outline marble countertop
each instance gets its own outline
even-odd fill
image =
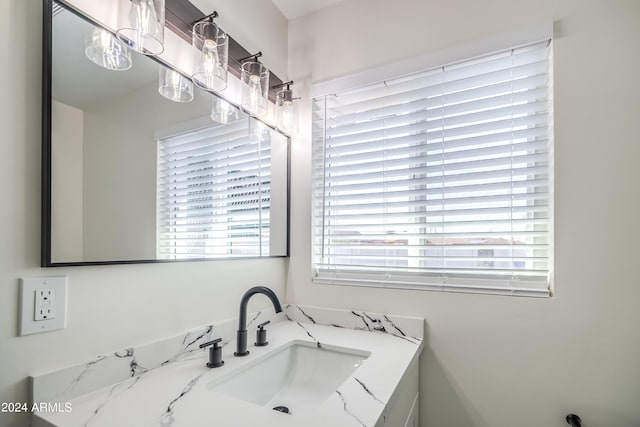
[[[318,309],[304,310],[295,306],[295,312],[289,305],[285,314],[273,317],[274,324],[269,325],[269,346],[263,347],[249,346],[251,353],[248,357],[234,357],[235,340],[229,340],[223,348],[224,367],[207,369],[208,350],[188,351],[168,363],[147,371],[132,371],[129,378],[70,399],[70,411],[35,413],[33,419],[33,427],[44,426],[71,427],[80,426],[111,427],[116,425],[139,426],[186,427],[220,425],[227,427],[269,426],[324,427],[373,427],[382,425],[387,410],[393,405],[397,389],[405,374],[416,364],[423,345],[421,333],[406,334],[386,316],[379,317],[355,312],[342,312],[343,317],[359,317],[360,326],[344,326],[327,320],[321,324],[315,320],[322,312]],[[293,341],[304,341],[315,345],[322,344],[359,350],[371,354],[322,405],[303,413],[285,414],[211,391],[210,385],[233,375]],[[416,322],[422,319],[411,319]]]

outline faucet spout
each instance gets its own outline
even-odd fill
[[[266,295],[271,301],[277,314],[282,311],[281,305],[277,296],[274,291],[264,286],[257,286],[247,290],[241,299],[239,317],[239,328],[237,332],[237,351],[233,354],[236,356],[245,356],[249,354],[247,347],[247,332],[246,328],[247,310],[248,302],[253,295],[260,293]]]

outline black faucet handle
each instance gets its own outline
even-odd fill
[[[221,342],[222,340],[222,338],[218,338],[216,339],[199,345],[200,348],[204,348],[208,346],[212,345],[217,348],[217,344]]]
[[[220,367],[224,365],[224,361],[222,359],[222,348],[218,345],[222,340],[222,338],[217,338],[217,339],[204,343],[199,346],[200,348],[204,348],[208,346],[212,346],[209,350],[209,360],[206,366],[210,368],[215,368]]]
[[[264,329],[265,326],[271,323],[269,320],[257,326],[257,328],[258,328],[256,332],[256,341],[254,345],[259,347],[268,345],[267,336],[267,330]]]

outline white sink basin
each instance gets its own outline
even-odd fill
[[[208,388],[215,392],[258,405],[273,408],[281,406],[288,408],[291,414],[319,406],[367,359],[369,353],[353,349],[334,347],[319,348],[312,343],[301,341],[292,341],[289,345],[261,358],[238,373],[227,379],[208,384]]]

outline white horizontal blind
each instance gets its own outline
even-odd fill
[[[160,259],[190,259],[194,258],[258,256],[269,253],[270,173],[271,169],[269,132],[256,133],[245,118],[226,125],[213,125],[203,129],[158,140],[157,252]]]
[[[549,295],[548,284],[551,236],[550,213],[551,143],[550,40],[539,43],[358,88],[315,98],[313,104],[313,235],[315,282],[539,296]]]

